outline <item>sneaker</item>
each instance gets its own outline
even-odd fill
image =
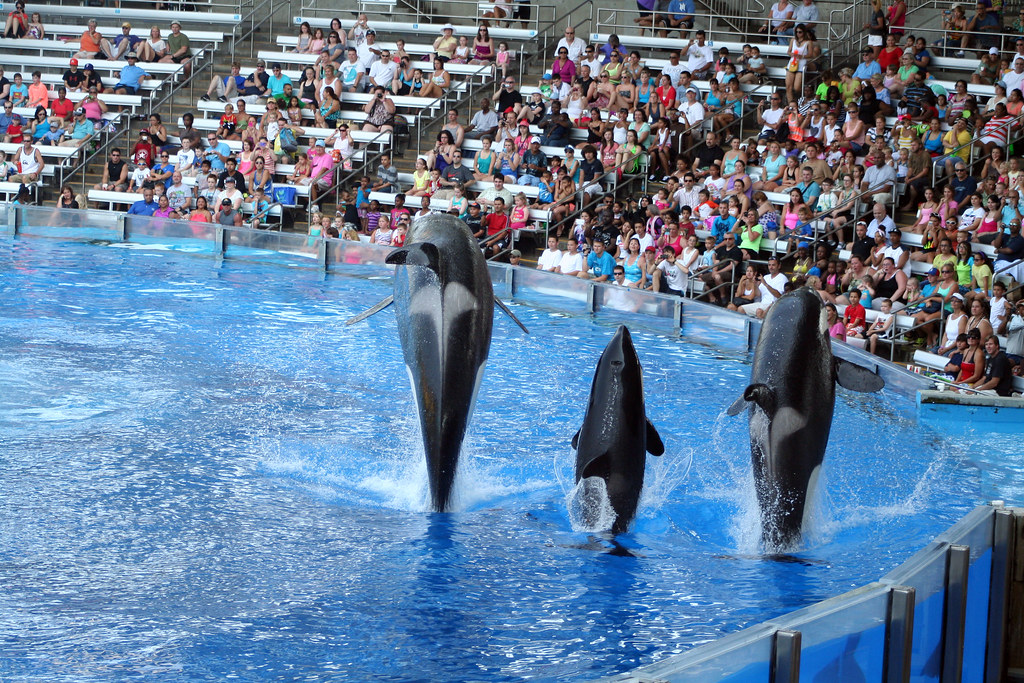
[[[208,95],[207,94],[203,94],[200,98],[201,101],[209,101],[210,99]]]
[[[653,173],[648,175],[648,181],[652,182],[656,181],[657,178],[656,174]]]
[[[671,176],[666,175],[662,177],[661,181],[662,183],[666,183],[670,180]]]
[[[961,50],[956,52],[955,53],[955,57],[960,58],[964,58],[965,56],[965,52]]]
[[[219,96],[218,99],[220,102],[227,103],[228,101],[226,97],[224,96]]]

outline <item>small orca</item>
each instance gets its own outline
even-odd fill
[[[620,326],[600,357],[594,376],[587,408],[582,425],[572,440],[572,446],[577,450],[575,474],[576,482],[588,477],[598,477],[604,480],[608,499],[616,514],[612,532],[619,533],[625,531],[635,514],[644,480],[646,453],[659,456],[665,452],[661,437],[646,416],[641,366],[628,329]]]

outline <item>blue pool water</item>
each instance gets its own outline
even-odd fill
[[[840,389],[822,491],[800,563],[760,560],[745,420],[722,416],[750,375],[742,342],[720,331],[691,330],[681,339],[634,327],[633,336],[645,370],[648,411],[668,447],[664,458],[649,458],[647,485],[633,530],[619,539],[633,556],[609,553],[608,539],[572,528],[567,511],[573,464],[569,443],[582,418],[594,365],[616,321],[564,315],[547,307],[515,306],[531,335],[497,314],[491,356],[467,443],[454,514],[429,514],[417,423],[391,311],[349,328],[343,321],[390,293],[390,282],[374,269],[335,274],[120,248],[22,239],[0,243],[0,619],[0,680],[268,680],[444,680],[583,679],[625,671],[870,581],[897,565],[976,504],[996,498],[1020,501],[1024,474],[1013,436],[943,432],[916,423],[911,400],[891,391],[861,396]]]

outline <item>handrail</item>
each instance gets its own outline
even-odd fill
[[[975,159],[975,144],[979,142],[981,138],[981,132],[985,126],[981,126],[974,131],[971,137],[968,141],[953,148],[949,152],[943,151],[943,156],[947,157],[956,155],[965,148],[968,148],[968,159],[963,162],[970,167],[982,160],[980,159]],[[1007,147],[1014,142],[1024,138],[1024,131],[1015,138],[1011,138],[1011,132],[1015,124],[1024,122],[1024,112],[1018,115],[1007,122],[999,125],[996,129],[1007,128]],[[933,186],[938,180],[938,175],[939,166],[933,163],[931,172]]]
[[[281,202],[273,202],[264,210],[254,214],[249,220],[250,223],[257,221],[270,214],[275,207],[280,207],[283,212],[284,206]],[[277,221],[277,231],[282,231],[282,221]]]

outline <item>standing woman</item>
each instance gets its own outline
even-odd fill
[[[803,78],[806,71],[808,58],[813,57],[810,53],[811,49],[811,41],[804,24],[798,24],[794,29],[794,36],[791,40],[788,52],[790,60],[786,68],[786,90],[788,103],[796,103],[798,95],[802,90]]]
[[[881,0],[871,0],[871,11],[869,19],[864,25],[863,28],[868,30],[868,45],[872,50],[875,58],[877,59],[881,51],[884,38],[887,32],[886,27],[886,16],[881,7]]]
[[[889,7],[888,18],[889,31],[898,37],[902,37],[905,32],[904,28],[907,6],[905,0],[897,0]]]

